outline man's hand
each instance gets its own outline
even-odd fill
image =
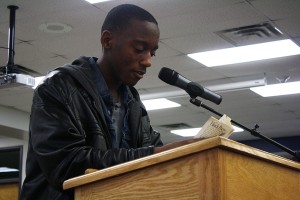
[[[154,149],[154,153],[159,153],[163,151],[164,151],[178,147],[192,143],[202,140],[204,139],[202,138],[192,138],[194,139],[190,139],[177,142],[173,143],[167,144],[161,147],[155,147]]]

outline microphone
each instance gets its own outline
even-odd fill
[[[195,82],[193,82],[184,77],[175,71],[171,69],[164,67],[160,70],[158,77],[160,78],[160,79],[168,84],[173,85],[182,89],[186,91],[191,97],[192,98],[194,98],[198,96],[210,101],[214,102],[216,104],[220,104],[222,100],[222,96],[219,95],[206,88],[202,87],[202,86]]]

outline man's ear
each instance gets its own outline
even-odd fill
[[[101,43],[103,48],[106,49],[110,49],[112,45],[112,40],[113,36],[111,32],[107,30],[105,30],[102,32],[101,39]]]

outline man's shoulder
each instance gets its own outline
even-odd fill
[[[55,69],[51,72],[49,73],[60,74],[60,76],[71,76],[76,79],[78,80],[89,79],[91,78],[92,71],[91,66],[89,62],[90,57],[80,56],[82,57],[80,57],[69,64],[66,64]]]
[[[48,72],[44,78],[40,83],[40,85],[47,82],[52,84],[63,81],[65,83],[70,81],[71,80],[75,80],[79,81],[83,80],[89,76],[90,72],[90,68],[88,64],[88,57],[84,57],[82,56],[75,60],[70,64],[66,64],[62,66],[56,68]]]
[[[87,69],[90,69],[90,66],[89,61],[90,57],[88,57],[82,56],[78,58],[71,63],[70,64],[66,64],[60,67],[56,68],[56,70],[63,71],[71,71],[69,72],[75,71],[79,71]]]

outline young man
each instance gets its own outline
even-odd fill
[[[83,174],[86,169],[90,168],[101,169],[152,154],[164,148],[154,148],[162,145],[159,133],[155,132],[151,127],[148,115],[140,99],[137,91],[133,86],[145,75],[147,68],[151,66],[151,58],[158,48],[159,38],[159,30],[157,22],[152,15],[143,9],[134,5],[125,4],[113,8],[108,14],[102,27],[101,42],[103,53],[102,58],[80,57],[70,65],[66,65],[51,72],[35,91],[33,101],[30,122],[30,133],[29,146],[26,167],[26,178],[23,184],[21,195],[21,199],[52,199],[73,199],[73,191],[63,191],[62,185],[65,180]]]

